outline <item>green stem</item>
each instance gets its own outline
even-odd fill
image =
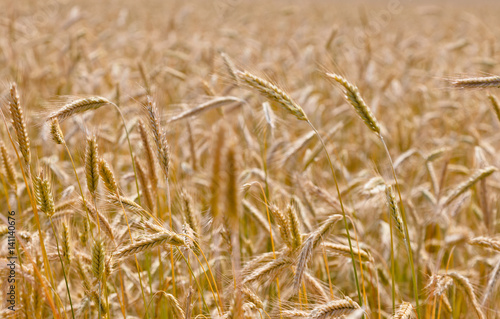
[[[420,317],[420,313],[418,291],[418,284],[414,266],[412,249],[411,248],[411,243],[409,235],[408,228],[404,206],[399,185],[395,171],[392,159],[387,146],[383,137],[379,134],[380,139],[383,145],[388,156],[390,162],[393,175],[401,206],[401,213],[403,221],[405,233],[405,244],[408,254],[412,275],[413,286],[414,294],[416,305],[416,309],[417,319],[421,318]]]
[[[129,148],[134,174],[135,181],[138,197],[138,204],[141,205],[140,192],[140,190],[137,176],[136,167],[134,159],[133,152],[129,136],[128,128],[127,130],[125,119],[120,109],[116,104],[112,103],[112,105],[116,107],[115,108],[119,114],[123,123]]]
[[[60,260],[63,274],[67,291],[71,309],[73,319],[75,319],[75,316],[72,301],[69,287],[64,265],[60,252],[57,235],[55,228],[53,224],[52,219],[53,218],[49,217],[50,222],[53,232],[56,243],[57,252]]]
[[[326,146],[322,138],[317,130],[310,121],[306,121],[314,131],[321,143],[326,154],[334,181],[339,200],[340,205],[343,216],[344,224],[347,236],[352,261],[354,277],[358,295],[359,303],[361,307],[363,304],[363,300],[359,284],[356,267],[354,254],[351,241],[347,219],[344,206],[342,199],[340,190],[335,172],[332,164],[331,159],[326,148]]]

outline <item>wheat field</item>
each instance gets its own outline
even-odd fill
[[[308,318],[419,318],[500,318],[500,222],[500,161],[496,156],[500,147],[500,3],[488,0],[420,2],[408,0],[352,1],[260,1],[238,0],[192,1],[0,0],[0,100],[2,116],[0,132],[0,241],[1,318]]]

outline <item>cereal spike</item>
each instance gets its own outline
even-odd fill
[[[365,102],[361,96],[358,88],[354,85],[347,81],[346,79],[339,75],[330,73],[325,74],[339,83],[346,89],[345,93],[345,97],[349,102],[353,106],[360,117],[371,130],[380,135],[380,127],[376,119],[370,109]]]

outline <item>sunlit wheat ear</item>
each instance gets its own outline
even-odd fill
[[[166,302],[168,306],[172,311],[175,319],[186,319],[185,314],[178,301],[172,294],[164,293],[164,296],[166,300]]]
[[[488,95],[488,97],[493,107],[493,109],[496,115],[498,120],[500,121],[500,103],[496,97],[497,96],[492,95]]]
[[[341,84],[345,89],[345,97],[354,108],[357,113],[369,128],[377,134],[380,135],[380,128],[379,124],[369,108],[361,96],[358,88],[354,85],[347,81],[346,79],[339,75],[331,73],[327,73],[326,75]]]
[[[138,126],[142,144],[145,151],[147,160],[148,168],[148,173],[152,186],[155,191],[158,184],[158,177],[157,175],[153,149],[152,149],[146,128],[144,123],[141,119]]]
[[[340,299],[329,302],[323,305],[317,307],[312,310],[308,318],[309,319],[323,319],[339,317],[343,315],[346,315],[361,307],[358,304],[348,297],[346,295],[345,299]]]
[[[229,104],[234,106],[236,102],[240,105],[246,102],[239,98],[234,97],[230,96],[226,96],[224,97],[217,97],[209,101],[199,105],[198,106],[183,112],[169,119],[166,124],[169,124],[181,120],[189,118],[212,109],[221,107]]]
[[[453,283],[453,279],[445,275],[435,274],[434,274],[430,277],[428,285],[424,289],[429,291],[429,296],[432,297],[441,297]]]
[[[488,77],[477,77],[458,79],[452,80],[451,83],[454,87],[461,88],[469,89],[470,88],[483,88],[496,87],[500,87],[500,76],[490,76]]]
[[[450,272],[445,275],[452,278],[456,286],[465,293],[470,304],[476,313],[477,317],[480,319],[486,319],[481,309],[481,307],[476,297],[473,287],[470,282],[468,278],[458,273],[454,272]]]
[[[44,212],[49,218],[53,216],[55,212],[55,208],[54,203],[51,186],[49,180],[44,178],[43,174],[41,172],[38,177],[33,178],[34,191],[37,203],[39,207],[40,211]]]
[[[484,237],[477,237],[469,240],[469,244],[483,247],[487,248],[500,252],[500,241],[497,240],[492,238]]]
[[[26,165],[29,165],[31,159],[30,150],[30,143],[26,126],[26,122],[23,111],[21,106],[16,84],[12,82],[10,90],[10,96],[9,107],[11,115],[13,125],[16,135],[20,150]]]
[[[244,296],[245,300],[246,300],[253,303],[258,309],[264,309],[264,305],[262,301],[253,291],[246,287],[242,287],[241,290],[241,292]]]
[[[443,207],[448,206],[451,202],[457,198],[462,194],[469,189],[479,181],[487,177],[496,171],[497,171],[497,167],[490,166],[485,168],[478,170],[464,182],[460,184],[453,190],[444,198],[442,203]]]
[[[118,194],[118,187],[113,173],[108,163],[102,158],[100,158],[99,161],[99,173],[107,190],[111,193],[114,194]]]
[[[184,241],[182,236],[172,232],[165,230],[164,231],[149,236],[143,237],[143,239],[139,240],[132,244],[124,247],[114,253],[113,258],[120,259],[133,254],[149,250],[160,245],[165,245],[184,246]]]
[[[340,244],[325,242],[327,243],[323,243],[323,245],[327,250],[331,251],[336,254],[348,257],[350,257],[350,250],[349,246]],[[360,256],[362,261],[368,261],[372,260],[371,255],[370,257],[369,253],[364,250],[359,250],[353,247],[353,251],[356,256]]]
[[[60,127],[59,122],[57,118],[52,118],[50,121],[50,130],[51,136],[53,140],[56,144],[64,144],[64,136]]]
[[[303,310],[293,309],[288,309],[280,311],[280,315],[284,318],[291,319],[305,318],[308,318],[309,314],[309,312]]]
[[[260,93],[267,98],[280,104],[290,113],[295,116],[298,120],[308,121],[308,119],[302,108],[285,92],[275,85],[246,71],[236,71],[236,75],[239,80],[247,85],[256,90]]]
[[[148,218],[148,214],[146,210],[138,204],[131,199],[130,199],[121,195],[119,199],[115,197],[117,196],[113,196],[107,199],[114,205],[118,207],[124,206],[124,208],[130,211],[138,214],[144,217]]]
[[[394,191],[392,186],[386,185],[386,190],[385,188],[387,204],[391,215],[395,223],[395,226],[398,231],[402,237],[403,238],[405,238],[405,235],[403,223],[400,212],[399,207],[397,203]]]
[[[341,215],[332,215],[315,231],[310,234],[301,246],[296,268],[296,270],[293,282],[293,287],[294,291],[298,291],[302,282],[302,279],[307,267],[307,264],[310,259],[312,255],[313,250],[317,247],[323,238],[324,238],[337,222],[339,222],[344,217]]]
[[[78,99],[65,105],[60,109],[50,114],[48,117],[49,120],[51,120],[56,117],[60,123],[61,122],[66,119],[76,114],[84,112],[90,110],[94,110],[99,108],[107,104],[113,104],[112,102],[105,98],[97,96],[93,97]]]
[[[157,158],[165,178],[168,178],[170,155],[170,150],[166,139],[165,134],[160,125],[159,117],[158,112],[156,105],[152,99],[149,96],[144,107],[146,111],[150,128],[152,133],[154,142],[155,142],[157,154]]]
[[[287,214],[291,232],[292,241],[292,245],[293,249],[300,247],[302,244],[302,240],[301,225],[299,220],[297,214],[295,207],[292,205],[288,205],[286,209]]]
[[[87,143],[85,157],[85,170],[87,182],[87,187],[89,191],[94,198],[97,190],[99,180],[98,165],[99,167],[98,156],[98,151],[96,137],[94,136],[88,136],[87,139]]]
[[[290,223],[287,217],[280,211],[278,207],[271,205],[270,208],[276,223],[280,232],[281,237],[283,241],[288,247],[292,248],[292,240],[290,236],[292,235],[291,232]]]
[[[181,191],[180,197],[182,202],[182,210],[184,214],[184,218],[186,222],[196,235],[197,236],[201,235],[200,231],[199,222],[198,218],[195,215],[195,213],[192,206],[193,200],[189,194],[185,191]]]
[[[70,231],[68,226],[66,222],[63,221],[61,226],[62,230],[62,249],[65,262],[68,264],[71,262],[71,244]]]
[[[94,276],[97,280],[100,280],[104,272],[105,256],[104,242],[100,239],[96,239],[92,248],[92,272]]]
[[[413,311],[413,307],[410,303],[406,302],[403,302],[399,307],[395,313],[391,318],[394,319],[409,319],[412,315]]]
[[[4,144],[0,140],[0,153],[2,161],[3,170],[5,175],[7,179],[8,184],[17,192],[17,188],[16,173],[11,159]]]
[[[257,281],[261,282],[265,282],[273,280],[285,269],[291,266],[293,262],[288,256],[282,256],[269,262],[260,267],[255,270],[250,274],[243,279],[243,284],[249,284]]]

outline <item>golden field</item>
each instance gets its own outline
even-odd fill
[[[1,318],[382,318],[500,318],[500,256],[499,217],[500,81],[500,5],[493,0],[422,2],[408,0],[366,1],[257,1],[237,0],[195,1],[22,1],[0,1],[0,95],[2,116],[0,152],[0,254]]]

